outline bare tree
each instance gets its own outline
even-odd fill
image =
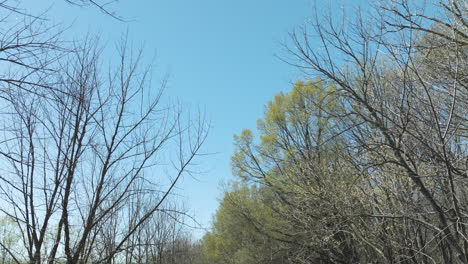
[[[161,97],[164,87],[154,89],[150,81],[150,67],[141,67],[141,52],[131,53],[124,42],[119,49],[120,58],[115,68],[104,75],[100,68],[100,50],[92,40],[80,46],[63,61],[63,71],[55,76],[59,85],[40,94],[11,88],[8,93],[1,151],[5,168],[1,178],[2,212],[15,220],[22,233],[27,257],[31,263],[53,262],[63,258],[68,263],[79,263],[88,261],[99,230],[112,219],[119,217],[112,234],[113,246],[95,257],[92,261],[110,263],[117,254],[128,249],[130,239],[161,206],[199,151],[207,135],[207,127],[202,115],[188,120],[177,106],[162,106]],[[134,210],[132,202],[135,195],[152,200],[152,204]],[[51,248],[44,248],[47,238],[53,236]],[[162,190],[156,187],[166,181],[166,188]],[[31,89],[38,88],[32,84]]]
[[[334,116],[341,127],[336,133],[347,138],[352,164],[371,178],[367,191],[375,205],[372,213],[360,216],[382,225],[381,237],[376,240],[361,236],[358,232],[352,233],[354,237],[360,238],[387,261],[420,261],[426,263],[468,263],[468,245],[466,225],[466,202],[467,150],[466,145],[467,95],[467,31],[467,2],[463,0],[443,1],[439,3],[438,13],[425,12],[424,8],[409,1],[390,1],[389,3],[372,9],[372,15],[364,16],[359,11],[354,20],[345,19],[337,22],[330,17],[316,17],[311,25],[291,34],[293,45],[286,47],[291,56],[287,61],[301,69],[309,76],[319,76],[337,85],[337,94],[344,102],[343,112]],[[318,36],[319,43],[312,42],[311,35]],[[396,231],[391,236],[387,229]],[[388,245],[393,243],[394,247],[390,251]],[[369,191],[379,189],[379,194]]]
[[[61,28],[49,25],[44,14],[29,14],[12,1],[1,1],[0,6],[3,12],[0,21],[0,59],[2,66],[0,93],[2,112],[0,154],[2,161],[2,172],[0,178],[0,212],[14,221],[21,235],[24,246],[23,250],[12,250],[5,242],[0,242],[1,249],[17,263],[27,260],[32,263],[50,262],[64,259],[68,263],[89,262],[111,262],[120,252],[132,250],[131,239],[162,205],[179,179],[188,169],[208,134],[204,117],[200,114],[194,119],[184,114],[180,105],[162,104],[160,100],[165,86],[165,81],[155,90],[150,82],[151,68],[141,66],[141,52],[134,53],[128,50],[124,41],[118,50],[120,57],[107,73],[103,72],[101,54],[96,42],[72,43],[63,41]],[[65,0],[71,4],[82,6],[93,6],[116,19],[123,20],[109,9],[112,2]],[[94,248],[104,229],[112,232],[106,233],[108,242],[103,254],[95,254]],[[142,207],[132,204],[136,198],[153,202]]]
[[[41,93],[38,89],[30,90],[32,85],[46,89],[56,89],[56,86],[48,76],[59,70],[60,64],[56,62],[72,50],[73,44],[69,41],[67,42],[63,37],[64,28],[50,23],[46,13],[34,14],[27,10],[21,7],[21,1],[7,0],[1,0],[0,5],[0,61],[2,68],[0,75],[0,98],[7,99],[4,95],[7,86],[11,86],[31,92]],[[108,1],[104,2],[91,0],[63,0],[71,4],[79,6],[92,6],[97,8],[105,14],[110,16],[118,20],[122,21],[124,19],[110,10],[113,3],[118,1]]]
[[[113,11],[112,12],[111,6],[117,2],[119,1],[117,0],[106,1],[92,0],[63,0],[71,4],[83,7],[86,6],[90,6],[98,8],[102,13],[120,21],[124,21],[124,19]]]

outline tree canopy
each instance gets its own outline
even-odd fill
[[[259,120],[256,133],[246,129],[234,139],[235,150],[232,160],[233,173],[245,187],[260,190],[260,200],[281,223],[279,230],[265,225],[263,230],[252,230],[273,237],[272,245],[280,245],[284,257],[291,263],[468,263],[468,245],[466,225],[467,128],[467,17],[466,1],[440,2],[440,13],[418,11],[418,6],[408,1],[394,1],[373,8],[375,15],[367,16],[359,13],[354,20],[344,24],[317,15],[308,26],[291,33],[293,44],[285,48],[291,57],[285,58],[311,78],[296,83],[291,92],[278,94],[266,105],[263,119]],[[226,218],[216,217],[214,226],[222,225]],[[323,45],[316,46],[310,36],[317,36]],[[237,210],[250,211],[239,202]],[[253,227],[261,221],[251,219],[249,224]],[[237,230],[248,224],[242,221],[242,226],[230,229]],[[220,207],[225,206],[227,194]],[[209,236],[216,236],[216,229]]]

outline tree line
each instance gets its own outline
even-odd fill
[[[0,5],[7,13],[25,16],[18,24],[1,27],[0,59],[5,66],[0,75],[1,118],[0,163],[0,262],[5,263],[192,263],[196,264],[305,263],[468,263],[468,157],[467,153],[468,83],[468,1],[460,0],[420,3],[407,0],[391,0],[356,12],[351,16],[324,15],[318,11],[305,25],[290,33],[290,42],[284,45],[285,54],[282,59],[303,72],[304,79],[296,82],[290,92],[278,94],[266,104],[264,115],[258,122],[256,131],[246,129],[234,137],[235,151],[230,162],[236,179],[228,184],[210,230],[200,241],[193,241],[187,223],[192,219],[171,194],[178,179],[188,172],[207,135],[207,123],[202,113],[187,117],[179,106],[162,104],[164,84],[156,90],[151,82],[151,65],[143,66],[142,53],[123,41],[118,46],[116,62],[103,66],[102,47],[96,39],[91,37],[82,42],[66,43],[59,28],[48,26],[43,19],[28,14],[4,1]],[[92,6],[117,19],[107,5],[92,1],[68,1],[72,4]],[[7,14],[1,21],[5,26],[9,18]]]
[[[206,234],[203,240],[208,263],[461,263],[468,263],[468,179],[467,131],[468,72],[468,1],[453,0],[426,4],[410,1],[389,1],[367,10],[359,11],[351,17],[324,16],[317,13],[310,23],[290,34],[291,43],[284,46],[288,55],[283,59],[303,72],[306,80],[296,82],[291,92],[277,94],[265,107],[264,117],[257,122],[257,131],[245,130],[234,138],[235,152],[232,158],[232,170],[237,179],[228,186],[214,220],[212,231]]]

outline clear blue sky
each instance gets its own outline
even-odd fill
[[[288,33],[295,27],[304,23],[313,12],[314,1],[310,0],[138,0],[122,0],[111,7],[117,14],[133,22],[123,23],[104,15],[95,8],[82,9],[64,4],[64,0],[22,0],[22,5],[32,11],[38,13],[50,8],[48,17],[54,22],[65,26],[74,22],[67,34],[78,39],[88,32],[100,34],[102,40],[107,41],[110,45],[128,30],[129,37],[136,46],[144,44],[145,52],[149,57],[156,53],[156,79],[167,73],[170,74],[166,96],[179,99],[193,107],[200,107],[205,110],[212,123],[210,135],[203,150],[207,153],[216,153],[204,157],[198,169],[205,172],[196,176],[197,179],[185,178],[178,186],[177,192],[183,196],[190,210],[201,223],[208,226],[218,205],[217,199],[222,196],[221,182],[231,179],[230,161],[233,134],[238,133],[244,128],[255,128],[257,119],[261,117],[264,104],[276,93],[289,90],[293,82],[300,76],[295,69],[276,58],[275,54],[282,54],[280,43],[288,38]],[[328,0],[327,5],[334,1]]]

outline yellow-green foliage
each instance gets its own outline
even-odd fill
[[[210,263],[242,264],[253,263],[269,263],[265,256],[277,255],[277,242],[273,240],[276,234],[272,232],[272,228],[284,228],[284,223],[281,219],[271,208],[265,204],[263,191],[257,187],[239,183],[232,183],[229,191],[226,192],[215,217],[212,232],[208,232],[204,237],[205,255]]]
[[[0,218],[0,242],[3,247],[0,247],[0,260],[13,262],[9,253],[5,250],[5,246],[10,252],[16,252],[17,254],[18,246],[21,240],[21,234],[16,224],[10,217],[4,216]]]
[[[337,95],[336,87],[321,80],[297,81],[291,92],[278,94],[266,105],[263,119],[258,120],[257,127],[259,142],[255,142],[253,131],[243,130],[241,134],[234,136],[235,152],[232,158],[233,173],[244,181],[241,185],[233,185],[232,191],[227,192],[216,217],[213,232],[206,237],[208,251],[216,263],[230,263],[222,261],[247,252],[249,258],[264,256],[264,251],[254,249],[263,247],[257,243],[265,238],[275,245],[272,241],[284,241],[293,237],[310,246],[321,247],[325,244],[335,248],[337,242],[333,239],[336,229],[326,227],[325,222],[332,226],[353,209],[357,213],[360,209],[360,197],[363,191],[357,187],[360,180],[354,168],[347,166],[344,139],[335,136],[334,128],[338,125],[334,117],[340,114],[344,108]],[[245,263],[260,263],[258,260]],[[341,225],[338,229],[346,227]]]
[[[332,113],[340,111],[341,107],[336,95],[336,87],[319,79],[318,80],[302,81],[297,81],[290,93],[278,93],[265,107],[264,118],[257,121],[257,127],[259,134],[260,144],[255,144],[253,134],[250,130],[243,130],[241,135],[234,135],[234,143],[237,148],[232,158],[233,174],[245,180],[264,180],[267,175],[278,174],[275,162],[279,160],[283,162],[290,162],[297,158],[298,153],[311,155],[312,151],[318,151],[314,147],[322,148],[322,142],[334,125],[329,116]],[[265,166],[264,169],[254,167],[259,165]]]

